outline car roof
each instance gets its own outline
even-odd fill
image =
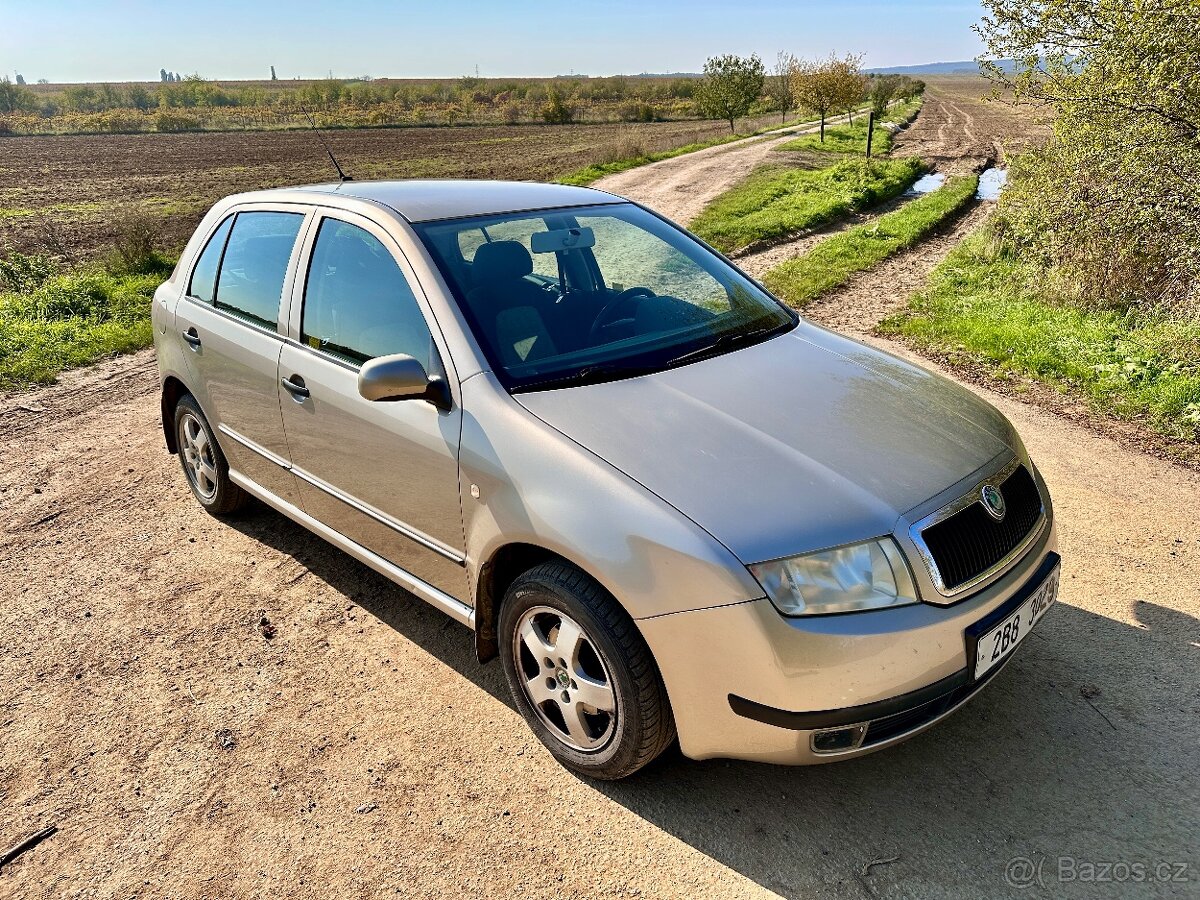
[[[529,210],[623,202],[622,198],[594,189],[562,185],[527,182],[475,180],[413,180],[395,181],[351,181],[310,185],[256,192],[243,198],[269,200],[275,194],[314,193],[371,201],[387,206],[413,223],[480,215],[496,214]]]

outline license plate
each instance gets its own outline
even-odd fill
[[[1026,601],[1019,606],[1014,612],[992,628],[979,636],[975,645],[976,652],[974,676],[977,680],[1005,660],[1026,637],[1056,599],[1059,582],[1060,569],[1056,567]]]

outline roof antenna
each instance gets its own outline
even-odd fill
[[[301,107],[302,111],[308,119],[311,127],[324,147],[338,175],[341,182],[353,181],[353,177],[344,173],[324,136],[317,126],[314,118],[307,108]]]

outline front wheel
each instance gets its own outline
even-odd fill
[[[675,729],[665,689],[649,649],[628,614],[599,584],[578,570],[564,563],[545,563],[518,577],[506,593],[500,616],[501,654],[508,684],[519,710],[542,742],[562,764],[589,777],[610,780],[626,777],[652,761],[675,739]]]

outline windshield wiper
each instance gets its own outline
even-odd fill
[[[786,321],[740,332],[729,332],[722,335],[714,341],[699,348],[687,352],[671,359],[666,363],[666,367],[673,367],[728,351],[738,345],[755,342],[772,334],[781,332],[792,327],[796,322]]]
[[[513,388],[513,392],[523,392],[555,387],[575,386],[647,374],[659,370],[659,366],[631,366],[612,363],[598,363],[589,365],[571,373],[525,384]]]

